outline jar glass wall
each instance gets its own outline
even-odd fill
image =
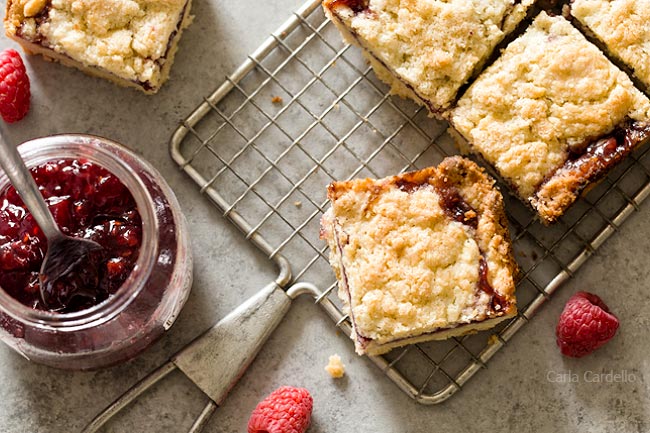
[[[102,167],[118,177],[132,194],[142,221],[142,241],[135,267],[117,292],[98,305],[72,313],[59,313],[34,309],[22,304],[0,288],[0,339],[30,360],[55,367],[69,369],[93,369],[115,364],[137,355],[170,328],[188,297],[192,281],[192,259],[186,222],[174,194],[159,173],[139,156],[115,142],[95,136],[71,134],[34,139],[19,146],[19,150],[28,167],[38,166],[52,160],[71,159],[82,159]],[[3,173],[0,177],[0,192],[10,185]]]

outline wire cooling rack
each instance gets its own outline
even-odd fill
[[[351,327],[335,294],[335,280],[328,262],[325,242],[319,240],[319,220],[327,205],[326,187],[331,181],[363,177],[380,177],[437,164],[446,156],[457,152],[443,122],[429,118],[425,109],[407,101],[387,96],[387,87],[376,79],[357,49],[345,45],[335,27],[325,19],[318,0],[308,1],[183,122],[171,139],[172,157],[222,213],[278,266],[277,283],[284,288],[295,282],[311,282],[323,290],[316,300],[346,333]],[[393,351],[382,357],[370,357],[400,388],[420,403],[438,404],[456,392],[501,349],[563,282],[570,278],[650,193],[650,154],[641,149],[614,170],[611,175],[578,201],[557,224],[546,228],[513,196],[505,194],[515,255],[522,271],[516,288],[520,315],[492,330],[444,341],[413,345]]]

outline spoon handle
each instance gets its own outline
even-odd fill
[[[62,235],[52,216],[47,205],[40,192],[30,172],[24,163],[16,147],[7,143],[0,133],[0,164],[13,185],[28,208],[46,237],[50,240]]]

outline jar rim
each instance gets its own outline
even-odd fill
[[[142,158],[126,147],[114,141],[102,137],[85,134],[61,134],[32,139],[21,144],[17,147],[29,168],[52,160],[82,158],[100,166],[115,175],[129,190],[133,196],[142,221],[142,238],[140,252],[133,269],[120,288],[105,300],[89,308],[74,312],[64,313],[33,309],[19,302],[0,287],[0,311],[19,321],[36,327],[66,331],[73,331],[99,325],[112,319],[127,307],[143,289],[146,281],[146,276],[150,275],[155,264],[158,247],[158,223],[154,209],[153,199],[142,179],[131,165],[124,160],[126,158],[140,165],[148,165]],[[9,186],[9,181],[4,173],[0,170],[0,191]]]

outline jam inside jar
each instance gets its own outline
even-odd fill
[[[192,261],[185,219],[170,188],[155,169],[131,151],[118,144],[102,138],[84,135],[61,135],[32,140],[18,147],[60,228],[65,234],[95,240],[105,249],[90,263],[92,283],[63,290],[79,290],[78,295],[73,293],[65,307],[51,312],[41,299],[38,274],[47,246],[47,241],[6,177],[0,175],[0,339],[31,360],[56,367],[70,369],[94,369],[118,363],[138,354],[169,329],[186,300],[192,283]]]
[[[142,239],[142,223],[134,198],[126,186],[114,175],[98,165],[83,159],[64,159],[50,162],[31,168],[32,174],[58,226],[64,234],[97,242],[103,249],[90,255],[80,266],[81,272],[58,281],[52,288],[53,296],[60,300],[60,309],[44,304],[40,294],[39,272],[47,250],[47,240],[14,188],[10,187],[0,194],[0,286],[12,296],[26,306],[42,310],[71,312],[89,308],[105,300],[119,289],[133,269],[138,257]]]

